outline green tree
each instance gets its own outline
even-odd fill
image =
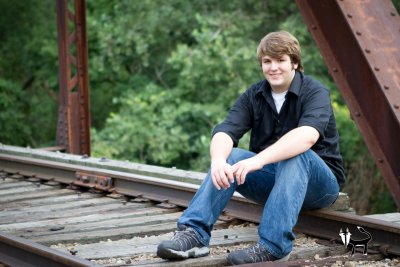
[[[0,17],[0,100],[0,123],[1,127],[0,136],[0,142],[10,144],[24,146],[40,146],[53,145],[55,140],[57,93],[57,76],[58,72],[57,61],[57,41],[55,15],[55,2],[51,0],[11,1],[0,0],[0,9],[3,13]]]

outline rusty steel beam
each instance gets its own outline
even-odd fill
[[[400,21],[398,13],[390,0],[379,1],[369,0],[329,0],[325,1],[303,0],[296,0],[298,6],[309,29],[317,44],[333,78],[338,86],[355,122],[359,128],[370,151],[397,206],[400,207],[400,165],[398,161],[400,157],[400,28]]]
[[[85,154],[90,155],[90,123],[91,125],[89,97],[88,58],[88,50],[86,28],[85,0],[75,0],[73,3],[74,9],[74,13],[69,10],[68,6],[69,0],[57,0],[57,19],[59,62],[59,104],[56,145],[65,147],[68,153],[77,154]]]

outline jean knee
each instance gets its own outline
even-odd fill
[[[312,203],[307,203],[307,201],[304,202],[302,208],[306,210],[310,210],[314,209],[325,208],[330,206],[335,202],[339,195],[339,193],[335,193],[331,194],[327,193],[318,199],[313,201]]]
[[[291,158],[284,160],[278,163],[278,165],[282,165],[280,166],[281,168],[283,164],[285,167],[303,168],[304,164],[308,164],[311,160],[314,155],[311,154],[316,153],[311,150],[308,150],[304,152]]]

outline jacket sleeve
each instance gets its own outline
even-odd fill
[[[317,88],[312,91],[304,101],[302,111],[299,122],[299,126],[310,126],[314,128],[318,131],[320,135],[320,139],[325,139],[325,132],[332,114],[333,112],[330,99],[329,92],[326,88]]]
[[[237,146],[241,137],[251,128],[252,124],[252,111],[251,102],[249,98],[249,90],[240,95],[230,110],[227,116],[223,122],[219,124],[214,128],[212,132],[212,136],[219,132],[223,132],[230,136],[233,142],[235,147]]]

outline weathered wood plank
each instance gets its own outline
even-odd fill
[[[294,247],[289,260],[292,261],[300,260],[300,262],[294,262],[288,266],[337,266],[335,264],[339,259],[345,262],[348,261],[348,255],[337,259],[333,258],[330,264],[324,264],[322,257],[342,255],[347,251],[343,246],[338,245],[329,247],[324,246],[314,247]],[[186,266],[190,267],[203,266],[209,267],[214,266],[225,266],[228,264],[226,259],[229,253],[226,251],[215,255],[211,255],[206,257],[190,259],[181,261],[171,261],[163,260],[159,258],[155,258],[151,260],[143,261],[130,265],[129,263],[123,266],[150,267],[182,267]],[[315,258],[322,260],[319,265],[313,265],[319,261],[314,262]],[[379,259],[383,257],[380,255],[375,255]],[[117,265],[106,265],[109,266],[119,266]],[[365,259],[364,255],[361,259]],[[310,260],[313,261],[311,264]]]
[[[10,224],[0,225],[0,231],[11,232],[22,230],[32,229],[44,227],[49,227],[47,228],[56,227],[62,225],[67,225],[83,223],[94,222],[101,222],[107,220],[118,218],[134,218],[140,216],[153,215],[167,213],[176,211],[178,210],[170,210],[158,208],[148,208],[148,204],[134,203],[138,206],[132,207],[131,205],[129,209],[118,209],[119,212],[107,213],[91,214],[80,216],[71,217],[65,218],[58,218],[47,220],[34,221],[15,223]]]
[[[14,179],[6,176],[8,175],[6,174],[3,175],[6,177],[0,178],[0,183],[4,184],[9,183],[13,183],[19,181],[18,179]],[[2,173],[0,173],[0,177],[2,177]]]
[[[87,199],[79,199],[75,201],[67,203],[63,203],[44,205],[39,206],[23,207],[22,209],[9,211],[4,211],[0,213],[0,220],[4,217],[16,217],[29,216],[33,216],[38,213],[42,214],[44,212],[48,213],[49,212],[61,212],[67,210],[98,206],[98,205],[113,204],[118,203],[122,205],[121,202],[114,199],[108,198],[91,198]]]
[[[98,259],[116,257],[132,256],[144,253],[154,253],[159,243],[164,240],[167,240],[172,237],[173,233],[169,231],[169,233],[157,236],[135,237],[131,239],[119,240],[111,242],[105,242],[92,244],[76,245],[73,250],[77,251],[77,256],[89,259]],[[244,228],[214,230],[212,233],[212,238],[210,242],[211,247],[219,246],[228,244],[233,245],[254,242],[257,240],[258,236],[256,227],[246,227]],[[174,224],[174,229],[176,228],[176,224]]]
[[[122,209],[129,213],[129,208],[134,207],[133,203],[128,203],[125,205],[116,203],[112,204],[100,205],[95,208],[93,207],[87,207],[79,209],[69,210],[68,212],[62,211],[45,212],[41,213],[36,213],[29,215],[20,214],[21,216],[12,218],[6,217],[0,218],[0,224],[8,224],[13,223],[33,221],[46,220],[57,218],[63,218],[79,216],[93,214],[94,211],[99,214],[103,213],[119,213]]]
[[[105,230],[101,232],[86,232],[71,234],[63,234],[50,236],[36,237],[32,238],[31,240],[45,245],[49,245],[61,243],[73,243],[78,242],[83,244],[93,242],[98,242],[102,240],[104,241],[108,240],[127,239],[137,236],[154,235],[160,234],[172,231],[176,228],[176,222],[172,222],[170,223],[160,224],[144,226],[132,227],[123,227],[116,229]]]
[[[170,261],[158,259],[151,261],[145,261],[132,265],[123,265],[126,266],[132,266],[155,267],[192,267],[217,267],[226,266],[227,262],[226,258],[229,253],[226,253],[222,255],[210,255],[205,257],[199,258],[194,258],[188,259],[181,261]]]
[[[63,243],[77,243],[84,244],[98,242],[103,241],[123,239],[130,239],[134,237],[141,237],[145,236],[158,235],[173,231],[176,229],[176,220],[173,220],[173,222],[169,222],[152,225],[129,227],[120,227],[115,229],[111,229],[102,231],[87,232],[68,234],[63,234],[48,236],[42,236],[29,238],[32,240],[39,243],[46,245],[51,245]],[[217,221],[215,225],[219,226],[219,225],[227,223],[221,221]]]
[[[72,190],[64,189],[57,189],[59,190],[46,191],[32,192],[28,192],[23,194],[4,196],[0,197],[0,204],[16,201],[24,201],[45,197],[55,196],[59,196],[69,194],[75,194],[76,192]]]
[[[163,214],[161,217],[159,214],[151,216],[147,216],[132,218],[114,219],[98,222],[83,223],[72,225],[64,225],[64,229],[57,231],[51,231],[49,227],[41,228],[34,228],[26,229],[19,231],[13,232],[14,235],[24,236],[24,238],[31,239],[38,237],[45,236],[64,235],[73,235],[77,234],[79,237],[79,233],[98,232],[97,235],[103,235],[104,231],[108,230],[125,228],[130,227],[146,226],[160,224],[164,224],[170,222],[176,222],[182,213],[180,212],[174,212],[176,213]]]
[[[222,255],[212,255],[205,257],[201,259],[198,258],[194,259],[189,259],[189,262],[183,261],[176,262],[172,261],[160,260],[155,262],[151,262],[149,263],[143,262],[143,264],[127,265],[127,267],[131,266],[135,266],[158,267],[160,266],[165,267],[215,267],[228,266],[227,259],[226,259],[228,254],[226,253]]]
[[[31,182],[23,181],[19,181],[13,180],[7,183],[4,183],[1,179],[0,181],[0,191],[2,191],[7,189],[20,187],[29,186],[36,186]]]
[[[44,196],[41,198],[31,200],[27,201],[24,200],[11,202],[2,204],[1,210],[14,210],[21,209],[25,207],[34,206],[62,203],[75,201],[79,199],[85,199],[94,198],[93,194],[89,193],[82,193],[82,194],[76,191],[72,191],[71,194],[59,196],[50,196],[48,197]]]
[[[1,199],[4,195],[5,196],[20,194],[29,193],[41,191],[57,190],[58,189],[50,186],[38,184],[31,184],[31,186],[26,186],[19,188],[20,187],[15,188],[11,188],[7,190],[1,190],[0,193],[0,197]]]

